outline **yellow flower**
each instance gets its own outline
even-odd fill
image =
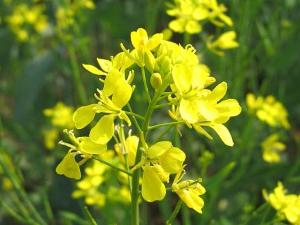
[[[63,175],[69,178],[76,179],[80,179],[81,177],[80,167],[79,166],[75,159],[76,154],[75,154],[71,151],[69,151],[65,156],[61,162],[60,162],[56,168],[56,173],[60,175]]]
[[[192,125],[199,133],[204,135],[211,139],[212,138],[201,126],[208,126],[215,130],[222,140],[227,145],[232,146],[233,142],[230,134],[227,128],[222,124],[227,122],[230,117],[237,116],[241,111],[241,107],[235,99],[220,100],[225,96],[227,89],[227,84],[223,82],[216,86],[212,91],[205,88],[214,81],[214,79],[210,79],[208,71],[199,65],[192,66],[188,66],[184,64],[176,64],[172,71],[172,75],[174,83],[173,89],[177,97],[170,100],[174,102],[174,106],[170,112],[171,117],[177,120],[182,120],[190,126]]]
[[[70,129],[74,127],[73,120],[72,122],[73,108],[69,106],[68,106],[61,102],[59,102],[52,108],[48,108],[43,111],[44,115],[50,118],[51,118],[51,122],[53,126],[60,128],[65,128]]]
[[[118,154],[121,158],[123,162],[125,162],[124,155],[128,154],[127,155],[128,159],[128,165],[131,166],[129,167],[134,166],[135,162],[136,154],[139,142],[139,138],[138,137],[133,135],[134,136],[128,136],[126,139],[124,145],[126,146],[122,146],[122,143],[117,144],[115,145],[115,149]]]
[[[277,187],[274,189],[273,193],[268,194],[264,189],[263,191],[264,197],[270,204],[278,213],[280,217],[286,219],[290,224],[299,225],[300,223],[300,195],[292,194],[287,194],[287,192],[284,188],[283,184],[280,182],[278,182]]]
[[[217,26],[225,26],[223,25],[232,26],[233,24],[232,19],[225,14],[226,10],[227,11],[226,7],[222,4],[218,4],[217,0],[203,0],[199,1],[189,0],[173,0],[173,4],[169,4],[169,9],[167,10],[167,14],[176,18],[169,23],[169,28],[174,31],[181,33],[186,32],[191,34],[200,33],[202,30],[203,24],[205,21],[209,21]]]
[[[265,98],[261,96],[255,97],[255,95],[251,93],[247,95],[246,100],[247,105],[250,112],[254,112],[259,119],[272,127],[282,127],[289,130],[290,126],[288,119],[288,113],[285,107],[284,107],[282,103],[275,99],[275,97],[270,95],[266,97]]]
[[[131,123],[128,117],[121,109],[129,102],[133,91],[133,87],[125,80],[125,75],[116,69],[112,69],[107,75],[105,79],[104,84],[103,91],[98,90],[99,96],[97,96],[98,103],[80,107],[75,112],[73,116],[73,120],[77,129],[81,129],[88,125],[94,118],[96,113],[106,113],[107,115],[102,116],[96,124],[90,131],[89,137],[96,143],[101,144],[105,144],[112,138],[114,131],[114,121],[117,116],[126,121],[130,125]]]
[[[208,10],[202,5],[201,5],[195,1],[189,0],[183,0],[179,1],[175,1],[175,5],[170,6],[170,9],[167,10],[167,14],[171,16],[176,17],[176,19],[171,21],[169,24],[169,28],[174,31],[177,32],[181,33],[185,32],[193,34],[198,33],[202,31],[202,26],[200,22],[199,21],[206,19],[208,16]]]
[[[128,58],[124,52],[122,52],[115,55],[111,60],[101,59],[102,58],[97,58],[97,61],[100,67],[100,69],[92,65],[88,64],[82,64],[85,69],[91,73],[95,75],[102,75],[106,76],[112,69],[115,69],[121,72],[122,73],[133,64],[133,62],[129,56]]]
[[[60,175],[63,175],[69,178],[78,179],[81,177],[80,166],[84,163],[93,155],[104,155],[109,153],[106,152],[107,148],[106,144],[100,144],[95,142],[89,137],[75,137],[75,136],[72,130],[67,132],[68,135],[73,144],[66,143],[61,141],[59,143],[70,148],[68,152],[63,159],[56,168],[56,172]],[[74,158],[78,156],[77,160]]]
[[[73,0],[73,1],[65,3],[66,4],[60,4],[56,11],[55,18],[56,16],[56,29],[63,35],[65,35],[66,30],[70,28],[75,23],[76,19],[76,14],[77,16],[81,10],[86,9],[91,10],[95,9],[95,5],[93,1],[94,0]]]
[[[193,209],[199,213],[202,213],[202,209],[204,205],[204,202],[200,195],[203,195],[206,191],[204,187],[202,186],[198,180],[187,180],[181,181],[184,172],[180,171],[177,173],[172,185],[172,191],[176,193],[180,198],[188,207]]]
[[[142,196],[146,201],[151,202],[163,199],[166,193],[164,182],[169,182],[169,174],[175,174],[181,170],[184,161],[186,156],[182,150],[178,148],[172,146],[172,143],[168,141],[160,141],[151,146],[147,149],[145,153],[146,155],[145,164],[143,167],[142,190]]]
[[[239,44],[235,39],[236,39],[236,35],[235,31],[229,31],[220,35],[217,40],[213,41],[214,42],[208,41],[207,44],[208,48],[217,54],[223,56],[224,54],[225,53],[221,50],[227,49],[236,48],[240,45]]]
[[[131,41],[132,45],[135,49],[130,53],[135,62],[140,66],[146,66],[149,70],[153,70],[155,62],[155,59],[152,52],[154,49],[158,47],[163,39],[163,35],[164,34],[160,33],[155,34],[149,38],[147,33],[145,29],[141,28],[139,28],[135,31],[131,32]]]
[[[43,132],[44,138],[44,143],[46,147],[46,148],[51,149],[52,149],[56,146],[57,142],[58,134],[59,136],[59,131],[55,128],[53,129],[46,130]]]
[[[19,41],[24,42],[34,38],[38,34],[44,34],[48,27],[49,27],[48,20],[47,16],[43,14],[44,8],[44,6],[39,4],[40,5],[32,5],[30,6],[23,3],[14,7],[14,10],[11,15],[10,15],[6,18],[9,26],[12,31],[16,36]]]
[[[263,150],[263,158],[266,162],[271,163],[275,163],[281,161],[280,152],[284,151],[286,148],[285,144],[279,141],[279,135],[277,134],[271,134],[273,135],[268,136],[262,143],[261,145]]]

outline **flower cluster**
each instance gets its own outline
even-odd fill
[[[48,149],[52,149],[55,147],[59,133],[62,129],[71,129],[75,126],[74,125],[72,118],[73,112],[74,111],[72,107],[66,105],[62,102],[58,102],[53,108],[50,108],[44,109],[43,113],[46,117],[50,118],[51,126],[51,128],[49,129],[44,130],[43,135],[44,133],[44,141],[45,145]]]
[[[269,136],[262,142],[261,146],[263,150],[263,158],[266,162],[271,163],[281,162],[280,152],[284,151],[286,148],[285,144],[279,141],[279,135],[277,134],[273,134]]]
[[[281,182],[278,182],[277,186],[272,193],[269,194],[265,191],[263,191],[266,201],[278,212],[278,216],[283,220],[287,220],[290,224],[299,225],[300,223],[300,195],[292,194],[288,194],[283,185]]]
[[[227,10],[224,4],[218,4],[217,0],[174,0],[174,2],[169,4],[169,8],[166,13],[171,16],[176,18],[169,23],[169,26],[173,31],[181,33],[185,32],[193,34],[201,32],[204,22],[208,21],[216,25],[221,27],[225,25],[232,27],[233,23],[230,17],[225,14]]]
[[[169,107],[169,115],[177,121],[166,123],[173,125],[185,124],[211,139],[211,135],[206,131],[205,127],[213,128],[226,145],[233,146],[233,141],[229,131],[224,124],[232,117],[240,114],[241,108],[235,99],[222,100],[227,90],[227,84],[223,81],[212,89],[208,88],[217,80],[210,75],[209,68],[200,62],[195,49],[190,45],[183,47],[175,43],[163,40],[163,34],[156,34],[150,37],[144,29],[140,28],[131,33],[131,40],[134,50],[129,50],[121,43],[122,51],[118,53],[109,60],[98,58],[98,65],[83,64],[84,68],[91,73],[98,76],[101,86],[95,94],[96,101],[91,104],[79,107],[73,114],[73,120],[76,129],[81,130],[89,125],[92,127],[80,132],[89,131],[86,136],[76,137],[72,131],[67,132],[72,143],[59,142],[68,147],[69,151],[56,168],[57,174],[62,174],[70,178],[81,179],[80,166],[89,159],[97,159],[101,158],[101,162],[133,177],[127,180],[131,186],[131,198],[133,202],[139,200],[135,195],[140,188],[144,200],[150,202],[162,200],[166,196],[166,191],[170,190],[178,195],[183,202],[189,207],[200,213],[204,204],[201,195],[205,193],[205,189],[201,184],[201,179],[183,179],[186,155],[183,150],[175,146],[169,140],[157,140],[150,143],[146,136],[150,130],[151,114],[158,108]],[[142,79],[148,102],[147,109],[144,116],[134,111],[129,103],[134,95],[136,79]],[[107,146],[115,140],[115,151],[119,163],[112,165],[106,162],[109,158],[105,157]],[[82,187],[90,186],[89,190],[93,189],[91,181],[84,179],[81,185],[82,192],[77,192],[76,196],[84,196]],[[95,182],[99,184],[103,181],[98,177]],[[132,131],[137,131],[138,135],[131,135]],[[128,129],[128,135],[125,137],[125,129]],[[130,128],[133,124],[135,129]],[[149,81],[152,87],[148,86]]]
[[[255,97],[255,95],[251,93],[247,95],[246,100],[247,105],[249,110],[253,112],[260,120],[268,124],[269,126],[274,127],[282,127],[286,129],[290,129],[290,125],[288,121],[288,113],[286,109],[283,105],[282,103],[275,99],[275,97],[270,95],[266,97],[262,97],[262,96]]]
[[[24,42],[29,41],[34,35],[35,34],[40,34],[45,33],[45,32],[49,25],[47,16],[43,14],[44,9],[43,5],[34,5],[30,6],[26,4],[22,3],[13,8],[15,9],[14,10],[11,15],[9,15],[6,19],[8,24],[13,32],[16,36],[19,41]]]
[[[59,7],[57,8],[55,16],[56,18],[58,31],[62,32],[69,28],[75,24],[75,16],[79,13],[81,9],[87,9],[91,10],[95,8],[95,4],[94,4],[93,0],[76,0],[72,1],[66,0],[68,1],[63,1],[64,4],[59,5]]]

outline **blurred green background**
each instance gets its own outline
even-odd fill
[[[97,78],[87,73],[80,64],[96,64],[96,57],[107,58],[120,51],[119,43],[123,42],[126,46],[130,46],[130,32],[144,26],[150,35],[168,28],[170,17],[165,13],[167,1],[157,0],[94,0],[95,8],[79,7],[72,17],[75,23],[65,28],[61,23],[68,21],[66,17],[59,21],[56,14],[60,7],[70,8],[73,1],[39,0],[33,1],[19,0],[1,0],[0,5],[0,111],[1,153],[10,163],[10,170],[19,182],[22,195],[14,187],[6,188],[3,184],[0,193],[0,225],[27,224],[18,221],[13,212],[19,213],[28,200],[46,220],[48,224],[88,224],[84,210],[84,201],[71,199],[71,194],[76,183],[55,174],[55,166],[64,154],[63,147],[57,146],[51,151],[45,148],[43,132],[52,126],[43,113],[43,109],[52,107],[59,101],[75,108],[85,103],[93,103],[93,96],[98,84]],[[234,21],[234,27],[240,44],[239,48],[227,51],[224,57],[218,56],[207,50],[205,45],[197,35],[192,36],[191,41],[201,55],[203,62],[209,66],[217,80],[229,82],[228,96],[238,99],[244,110],[240,116],[228,123],[236,144],[231,150],[218,141],[211,142],[187,129],[181,145],[191,149],[188,159],[193,166],[194,174],[201,175],[203,168],[199,158],[207,149],[215,156],[208,168],[204,183],[208,191],[205,195],[205,207],[201,216],[184,207],[178,217],[177,224],[215,224],[219,225],[242,224],[276,224],[264,222],[275,216],[275,211],[263,208],[256,214],[252,212],[264,203],[261,192],[263,188],[270,190],[275,186],[278,180],[283,180],[291,192],[300,193],[300,160],[299,155],[300,133],[300,92],[299,88],[300,80],[300,2],[296,0],[221,0],[228,8],[228,13]],[[261,157],[260,142],[271,131],[247,115],[245,104],[245,96],[249,92],[265,96],[271,94],[284,104],[288,110],[291,129],[284,135],[287,146],[286,158],[281,163],[269,165],[263,162]],[[30,26],[27,41],[19,41],[7,19],[21,3],[29,6],[38,5],[43,7],[43,14],[47,15],[48,25],[46,32],[40,34]],[[100,224],[128,224],[128,206],[114,203],[109,203],[102,208],[90,207]],[[159,204],[154,202],[143,207],[142,224],[162,224],[171,214],[175,201],[169,194],[167,200]],[[173,34],[172,41],[183,44],[185,38],[180,34]],[[9,175],[4,169],[0,175],[2,180]],[[208,27],[206,32],[220,32],[213,27]],[[137,104],[144,101],[144,95],[136,98]],[[82,84],[83,91],[78,89],[78,82]],[[157,115],[158,119],[167,115]]]

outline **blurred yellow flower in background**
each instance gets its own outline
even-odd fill
[[[208,48],[215,53],[221,56],[224,56],[224,52],[222,50],[230,49],[232,48],[236,48],[240,45],[239,44],[236,40],[236,32],[234,31],[227,31],[219,36],[215,41],[208,40],[207,45]]]
[[[277,134],[273,134],[269,136],[261,143],[261,146],[263,150],[263,158],[266,162],[270,163],[274,163],[282,161],[281,160],[280,153],[286,149],[286,148],[285,144],[279,141],[279,135]]]
[[[278,216],[283,219],[287,220],[290,224],[299,225],[300,223],[300,195],[292,194],[287,194],[287,190],[286,190],[281,182],[278,182],[277,186],[272,193],[268,194],[264,189],[263,192],[264,197],[269,204],[278,212]]]
[[[249,111],[255,113],[255,114],[260,120],[268,124],[269,126],[274,127],[282,127],[286,129],[290,129],[290,125],[288,119],[288,113],[286,109],[282,103],[277,100],[274,96],[270,95],[266,97],[258,96],[257,98],[254,94],[250,93],[246,96],[246,101]]]
[[[37,34],[41,34],[45,32],[49,26],[48,19],[44,12],[45,7],[42,5],[28,5],[24,3],[22,3],[13,8],[15,9],[14,10],[11,15],[9,15],[6,19],[9,26],[12,31],[16,36],[19,41],[24,42],[28,41]]]

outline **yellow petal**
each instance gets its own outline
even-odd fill
[[[144,47],[144,45],[148,40],[148,36],[146,30],[142,29],[144,28],[140,28],[136,31],[131,32],[131,41],[134,48],[139,49],[143,47]]]
[[[188,99],[189,100],[182,99],[180,102],[179,108],[180,116],[186,121],[191,124],[196,123],[199,119],[199,114],[197,108],[197,104],[195,104],[195,102]]]
[[[90,104],[92,105],[83,106],[79,108],[75,111],[73,115],[73,119],[75,126],[77,129],[81,129],[88,125],[94,118],[95,116],[95,112],[94,108],[98,105],[96,104]]]
[[[192,81],[192,73],[190,69],[186,66],[183,64],[176,64],[173,68],[172,75],[174,83],[181,93],[184,93],[190,90],[191,89]]]
[[[81,178],[81,174],[79,165],[78,164],[75,160],[75,157],[73,153],[69,152],[68,152],[63,159],[58,165],[56,168],[56,173],[60,175],[63,175],[69,178],[75,179],[79,179]]]
[[[114,131],[114,122],[115,116],[113,115],[105,115],[107,116],[103,116],[91,130],[89,136],[91,139],[93,141],[98,144],[107,144],[108,141],[112,138]]]
[[[202,31],[202,26],[196,21],[191,20],[186,24],[185,28],[187,32],[188,33],[192,34],[199,33]]]
[[[204,135],[205,136],[209,139],[212,140],[213,138],[210,134],[199,125],[197,124],[193,124],[194,129],[200,134]]]
[[[240,114],[241,112],[241,107],[236,99],[229,99],[219,102],[216,108],[224,115],[224,114],[230,117],[232,116],[236,116]],[[222,113],[223,112],[225,113]]]
[[[105,73],[96,67],[92,65],[86,64],[82,64],[83,67],[88,71],[93,74],[98,75],[106,75],[106,73]]]
[[[129,101],[131,97],[133,90],[133,89],[124,79],[120,79],[117,83],[116,81],[114,93],[113,91],[112,101],[116,107],[117,106],[120,109],[122,109]]]
[[[97,57],[97,61],[103,71],[104,70],[105,72],[109,72],[109,70],[110,70],[112,66],[112,62],[109,60],[98,58]]]
[[[106,151],[107,150],[107,146],[106,145],[98,144],[94,142],[88,137],[82,137],[81,140],[80,145],[79,143],[80,150],[84,152],[84,153],[91,154],[100,154]]]
[[[128,162],[129,166],[133,166],[135,163],[135,159],[138,146],[139,140],[140,139],[136,136],[129,136],[125,141],[126,148],[128,155]]]
[[[113,69],[107,74],[106,78],[104,82],[103,93],[108,97],[112,95],[116,89],[118,89],[117,85],[119,81],[124,79],[124,74],[119,71],[115,69]]]
[[[217,125],[211,125],[210,127],[214,129],[218,135],[224,143],[225,144],[229,146],[233,146],[234,145],[231,135],[229,131],[224,125],[220,124],[215,124]]]
[[[224,97],[227,91],[227,83],[225,82],[221,82],[220,84],[216,86],[208,97],[210,101],[215,102],[217,102]]]
[[[169,150],[159,158],[159,163],[163,168],[166,172],[173,174],[174,174],[181,170],[183,163],[186,157],[184,152],[180,149],[176,147],[173,147]]]
[[[156,143],[149,148],[147,149],[146,153],[149,158],[152,159],[160,157],[162,155],[172,147],[172,143],[168,141],[161,141]]]
[[[147,49],[150,50],[154,49],[155,48],[160,44],[163,39],[163,35],[162,33],[158,33],[154,35],[153,35],[149,40],[147,44]]]
[[[169,24],[169,28],[174,31],[177,32],[181,33],[185,31],[184,29],[185,21],[182,19],[178,19],[171,21]]]
[[[181,199],[188,207],[193,209],[199,213],[202,213],[202,209],[204,205],[204,202],[202,198],[196,194],[187,190],[180,190],[176,192]]]
[[[163,183],[159,177],[158,174],[155,173],[155,169],[153,167],[149,166],[145,166],[143,171],[142,186],[142,195],[145,200],[146,201],[151,202],[161,200],[163,199],[166,193],[166,191],[165,187]]]

